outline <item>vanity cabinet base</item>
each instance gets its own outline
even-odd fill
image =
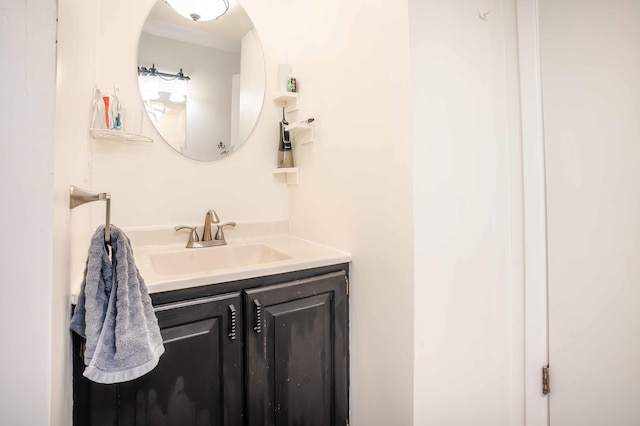
[[[297,425],[312,426],[345,425],[347,418],[347,352],[346,277],[344,271],[332,274],[256,289],[245,291],[245,333],[247,368],[247,416],[249,425],[273,425],[280,426]]]
[[[81,339],[74,333],[74,426],[160,426],[189,425],[260,426],[265,425],[344,426],[348,418],[348,309],[347,282],[348,266],[344,264],[267,277],[201,287],[152,295],[166,350],[157,367],[149,373],[133,381],[110,385],[96,384],[82,376],[84,365],[80,355]]]
[[[155,369],[140,378],[122,383],[106,385],[92,382],[82,376],[83,365],[74,366],[74,425],[92,426],[105,425],[131,426],[214,425],[235,426],[243,424],[243,410],[242,385],[243,379],[242,344],[239,338],[232,339],[229,335],[232,326],[241,326],[241,318],[232,319],[231,313],[240,307],[241,300],[239,292],[160,306],[155,309],[166,350]],[[74,363],[82,364],[82,359],[78,357]],[[75,347],[80,345],[77,335]]]

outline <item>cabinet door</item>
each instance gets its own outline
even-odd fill
[[[177,425],[186,426],[215,425],[236,426],[242,423],[242,377],[243,359],[240,331],[240,299],[239,292],[225,295],[193,300],[157,307],[155,311],[160,325],[165,351],[157,367],[149,373],[132,382],[129,386],[122,386],[121,399],[131,404],[121,409],[122,418],[127,420],[122,425],[168,426]]]
[[[121,426],[195,426],[214,425],[237,426],[243,424],[243,368],[241,299],[239,292],[159,306],[155,309],[166,350],[155,369],[134,381],[109,385],[93,383],[81,375],[84,368],[80,356],[74,362],[74,426],[98,425]],[[74,352],[79,353],[81,343],[77,335],[74,339]]]
[[[247,363],[247,425],[308,426],[346,425],[348,409],[347,318],[346,276],[343,271],[317,277],[245,291],[245,327]]]

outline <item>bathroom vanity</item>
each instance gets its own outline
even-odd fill
[[[156,248],[139,250],[141,274],[149,276],[148,285],[166,349],[157,367],[149,373],[133,381],[111,385],[95,384],[82,376],[84,365],[80,356],[81,340],[74,335],[74,425],[224,425],[228,426],[283,425],[327,426],[348,424],[348,306],[349,270],[348,255],[288,237],[270,240],[269,247],[275,247],[287,258],[268,261],[253,268],[246,265],[188,274],[181,272],[169,278],[154,274],[150,253],[162,253],[163,267],[155,270],[167,272],[167,253],[179,252],[181,256],[193,256],[226,248],[160,250]],[[237,247],[230,243],[229,250],[237,251]]]
[[[257,239],[255,229],[245,222],[229,233],[247,232],[251,237],[226,242],[222,228],[235,226],[235,222],[221,223],[213,210],[208,211],[200,241],[193,226],[170,227],[167,232],[128,232],[135,254],[135,262],[149,290],[166,350],[153,370],[136,380],[112,385],[97,384],[83,377],[82,340],[73,335],[73,369],[74,425],[229,426],[296,425],[317,426],[348,425],[348,322],[349,254],[288,236],[288,221],[282,225],[262,223],[255,226],[281,230]],[[194,28],[192,20],[200,20],[200,13],[179,16],[166,1],[156,0],[138,39],[137,71],[141,102],[158,135],[176,152],[195,161],[225,160],[246,142],[259,119],[267,89],[266,68],[261,43],[249,16],[238,3],[220,19],[202,20]],[[96,91],[90,133],[97,139],[115,139],[133,142],[151,141],[143,135],[138,110],[121,126],[113,125],[113,117],[121,118],[120,99]],[[312,119],[287,123],[283,116],[282,131],[297,133],[298,144],[313,142]],[[298,93],[279,93],[273,100],[289,112],[300,109]],[[285,173],[289,184],[298,183],[297,168],[280,168],[274,174]],[[211,224],[219,225],[213,238]]]

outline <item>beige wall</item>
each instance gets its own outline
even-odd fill
[[[79,3],[66,0],[59,0],[57,100],[55,146],[54,252],[52,385],[51,389],[52,425],[71,425],[71,358],[68,326],[70,289],[79,285],[90,236],[96,226],[104,221],[104,204],[97,203],[82,206],[70,212],[68,206],[69,185],[76,185],[95,191],[109,191],[112,195],[112,222],[122,227],[156,225],[201,224],[207,209],[215,208],[223,220],[253,220],[288,219],[288,191],[286,185],[271,173],[276,161],[278,109],[271,103],[269,93],[274,92],[277,51],[268,46],[280,46],[281,29],[270,24],[277,21],[277,2],[258,6],[258,13],[249,12],[262,39],[267,67],[267,96],[262,114],[254,132],[243,147],[230,158],[212,163],[202,163],[183,158],[164,143],[146,117],[143,126],[143,133],[156,139],[152,144],[130,143],[93,139],[88,135],[93,87],[97,85],[105,91],[117,84],[121,87],[120,99],[129,108],[143,108],[138,93],[136,69],[138,36],[153,0],[132,3],[124,0],[91,0]]]
[[[502,27],[502,13],[489,23],[478,19],[475,5],[436,1],[416,15],[425,35],[412,59],[424,60],[425,72],[414,77],[425,85],[418,89],[410,82],[409,17],[407,1],[334,0],[242,1],[262,40],[267,68],[267,94],[260,120],[246,144],[230,158],[214,163],[200,163],[182,158],[160,140],[148,119],[143,131],[157,140],[150,145],[94,140],[87,135],[92,88],[120,85],[124,104],[142,108],[136,81],[137,36],[153,1],[97,0],[78,2],[60,0],[58,104],[56,139],[55,262],[52,386],[53,424],[69,425],[71,402],[67,323],[69,283],[82,267],[91,230],[104,219],[104,205],[84,206],[70,214],[66,206],[70,183],[113,193],[112,221],[121,226],[199,224],[206,209],[214,207],[224,220],[290,219],[292,233],[353,253],[351,296],[351,424],[368,426],[446,424],[466,412],[476,415],[476,424],[507,425],[516,403],[510,396],[514,347],[510,279],[511,215],[510,169],[509,88],[498,83],[509,77],[506,39],[516,36]],[[276,89],[277,62],[287,54],[301,92],[301,110],[288,121],[315,117],[315,143],[293,148],[300,169],[300,186],[288,187],[270,173],[275,161],[279,108],[270,100]],[[424,93],[430,104],[413,105],[411,93]]]
[[[411,224],[411,143],[409,131],[408,49],[407,10],[400,0],[394,8],[363,1],[318,5],[313,2],[292,2],[287,10],[272,1],[268,6],[254,0],[244,2],[263,43],[267,68],[267,95],[260,121],[245,146],[228,159],[214,163],[199,163],[183,159],[157,139],[151,146],[92,140],[86,134],[91,92],[95,82],[101,87],[122,86],[121,99],[127,106],[140,106],[135,77],[137,34],[153,1],[138,3],[93,0],[85,14],[97,20],[95,33],[81,25],[82,34],[96,41],[76,44],[69,41],[60,56],[62,65],[69,59],[80,62],[80,67],[64,67],[77,81],[59,89],[60,109],[76,113],[62,116],[57,141],[71,140],[77,149],[68,149],[69,167],[88,179],[80,183],[92,189],[111,191],[113,223],[124,226],[200,223],[203,211],[213,206],[224,219],[247,220],[291,218],[293,233],[354,253],[352,305],[352,424],[411,424],[413,346],[412,331]],[[316,117],[316,143],[298,149],[295,155],[301,170],[301,186],[291,188],[292,202],[289,206],[289,188],[271,174],[276,152],[275,132],[280,110],[270,101],[276,87],[277,59],[287,52],[299,82],[303,108],[296,118]],[[72,273],[81,269],[88,235],[103,220],[104,206],[97,205],[72,213],[72,228],[77,229],[72,240]],[[63,31],[73,32],[71,18],[75,12],[65,11],[60,25]],[[158,139],[148,120],[144,122],[144,133]],[[372,21],[389,29],[389,33],[379,33]],[[337,16],[341,19],[329,28],[325,25]],[[88,153],[88,164],[77,151]]]
[[[214,207],[223,220],[283,219],[288,216],[288,200],[287,189],[271,172],[276,159],[278,111],[268,97],[262,114],[254,132],[243,147],[233,155],[221,161],[210,163],[197,162],[181,157],[164,143],[145,117],[144,133],[156,139],[152,145],[115,143],[110,141],[90,141],[92,154],[91,179],[93,188],[112,191],[113,201],[113,222],[121,226],[164,225],[202,222],[207,209]],[[97,48],[97,81],[100,86],[108,88],[115,84],[122,86],[122,100],[129,107],[142,107],[137,90],[136,65],[138,33],[154,0],[137,2],[102,0]],[[273,93],[275,58],[265,47],[267,68],[267,94]],[[275,16],[250,13],[256,26],[265,26],[265,22],[273,22]],[[276,44],[270,31],[258,29],[264,46]],[[95,225],[102,220],[102,212],[98,207],[92,221]]]
[[[88,157],[89,139],[86,133],[89,121],[91,91],[95,85],[96,63],[96,49],[98,10],[94,2],[58,1],[58,29],[56,95],[54,162],[54,204],[53,209],[54,231],[54,262],[52,312],[52,340],[51,425],[64,426],[71,424],[72,397],[71,374],[71,346],[69,329],[70,305],[71,259],[76,259],[76,269],[82,269],[82,258],[86,256],[88,245],[72,244],[73,240],[85,237],[89,226],[89,209],[78,208],[71,214],[69,207],[69,186],[74,185],[89,188]]]
[[[239,143],[242,143],[252,131],[254,122],[258,119],[262,110],[262,104],[256,101],[264,96],[261,90],[265,83],[265,77],[260,62],[262,62],[262,56],[259,36],[254,29],[245,34],[241,41],[241,72],[239,84],[240,92],[239,98],[238,137]],[[267,102],[271,99],[266,98]]]
[[[412,233],[412,184],[409,80],[409,40],[406,1],[334,0],[324,1],[300,0],[289,4],[289,57],[300,91],[301,109],[294,119],[315,118],[315,143],[294,147],[294,156],[300,168],[300,185],[292,189],[290,215],[293,233],[353,253],[353,264],[350,299],[351,319],[351,425],[412,425],[413,409],[413,324]]]
[[[415,377],[414,424],[422,426],[470,425],[485,426],[514,426],[523,424],[522,271],[521,151],[520,144],[518,82],[515,18],[515,2],[510,0],[487,2],[452,2],[448,0],[411,0],[410,4],[412,61],[414,164]],[[484,21],[479,16],[479,6],[493,9]]]
[[[71,183],[96,191],[109,191],[112,195],[112,222],[122,227],[187,224],[201,224],[207,209],[214,207],[223,220],[255,220],[286,219],[288,215],[288,194],[286,185],[271,173],[276,160],[278,110],[270,99],[275,87],[276,57],[279,53],[268,46],[280,46],[281,30],[269,24],[278,18],[274,7],[251,14],[262,39],[267,67],[267,94],[263,110],[255,129],[244,146],[230,157],[217,162],[203,163],[184,158],[164,143],[148,118],[144,116],[143,133],[155,139],[153,143],[130,143],[108,140],[95,140],[86,132],[90,118],[92,91],[96,84],[103,90],[111,90],[115,84],[121,87],[120,98],[127,109],[141,111],[143,106],[138,93],[136,69],[138,36],[153,0],[139,2],[90,0],[80,8],[60,1],[60,35],[59,67],[62,71],[59,87],[57,148],[59,167],[63,174],[75,174],[74,178],[60,185],[61,189]],[[89,237],[93,229],[104,221],[104,206],[98,202],[73,211],[71,223],[71,266],[72,282],[82,272]]]

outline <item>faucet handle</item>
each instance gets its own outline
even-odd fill
[[[235,227],[236,226],[236,222],[230,221],[231,222],[227,222],[220,224],[217,225],[217,232],[216,232],[214,240],[221,241],[225,241],[225,245],[226,244],[225,237],[223,232],[223,228],[227,226]]]
[[[173,228],[177,231],[184,229],[188,229],[191,230],[189,237],[188,244],[187,242],[187,247],[192,247],[194,242],[198,242],[199,240],[196,227],[187,226],[183,225],[180,225]]]

